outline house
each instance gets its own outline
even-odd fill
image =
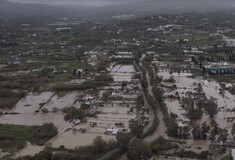
[[[134,60],[134,56],[133,56],[132,52],[118,52],[117,54],[112,56],[111,59],[113,61],[133,61]]]
[[[94,103],[95,99],[95,97],[85,97],[84,100],[84,104],[87,105],[92,105]]]
[[[61,28],[56,28],[55,31],[58,32],[62,32],[67,33],[71,32],[71,29],[73,28],[69,27],[65,27]]]
[[[90,61],[97,61],[98,60],[98,56],[96,55],[91,55],[90,57]]]
[[[224,63],[220,64],[212,64],[203,66],[203,72],[205,72],[209,74],[210,75],[221,75],[228,74],[226,75],[231,74],[235,74],[235,67],[234,65],[226,64],[228,63]]]
[[[190,122],[190,119],[186,119],[176,118],[176,121],[179,127],[185,127],[189,126]]]
[[[108,134],[117,135],[119,131],[119,129],[113,128],[107,128],[106,130],[106,134]]]
[[[94,107],[90,107],[84,110],[85,113],[88,114],[92,114],[92,115],[97,113],[98,110],[96,106],[92,106]]]
[[[21,59],[15,56],[14,56],[10,58],[8,62],[9,65],[17,65],[21,64],[20,60]]]
[[[75,125],[77,125],[81,123],[81,120],[77,119],[76,119],[71,122]]]
[[[201,54],[205,53],[197,48],[191,47],[187,50],[183,50],[184,53],[187,54]]]
[[[50,77],[54,77],[54,76],[57,72],[55,66],[50,66],[43,68],[41,71],[42,75],[45,76]]]

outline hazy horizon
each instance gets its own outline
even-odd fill
[[[149,2],[153,3],[157,3],[160,2],[163,4],[171,4],[182,5],[182,2],[190,3],[194,3],[198,5],[208,4],[214,6],[212,5],[227,6],[235,6],[235,1],[231,0],[196,0],[198,1],[190,0],[117,0],[119,1],[115,0],[65,0],[67,1],[61,0],[43,0],[39,1],[35,0],[7,0],[11,2],[30,3],[46,4],[53,5],[68,5],[87,6],[105,6],[112,5],[125,4],[129,4],[139,2],[145,3],[143,2],[149,3]]]

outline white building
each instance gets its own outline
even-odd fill
[[[107,131],[107,133],[111,133],[113,135],[117,135],[119,131],[119,129],[113,128],[109,128],[105,131]]]
[[[233,159],[234,160],[235,160],[235,149],[232,149],[231,152]]]

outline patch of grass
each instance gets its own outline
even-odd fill
[[[69,93],[67,92],[63,91],[65,92],[61,91],[63,92],[56,92],[56,96],[57,94],[58,98],[61,98],[67,95]]]
[[[159,152],[164,151],[175,148],[179,147],[178,146],[177,144],[174,144],[162,137],[159,137],[158,139],[153,142],[152,143],[152,151],[156,154]]]
[[[208,151],[202,151],[201,153],[197,153],[193,151],[187,151],[184,150],[174,153],[176,156],[183,158],[194,158],[203,159],[207,159],[208,153]]]
[[[25,147],[26,146],[26,142],[28,141],[33,144],[42,145],[47,142],[50,138],[54,137],[58,133],[56,127],[52,124],[45,124],[42,126],[29,126],[11,125],[7,125],[1,124],[0,127],[0,148],[4,151],[14,151],[19,150]]]
[[[60,81],[64,82],[62,81],[68,81],[70,79],[71,73],[64,73],[62,74],[56,74],[53,79],[48,79],[51,81],[58,82],[62,82]]]
[[[230,154],[226,156],[222,158],[220,159],[222,160],[232,160],[233,159]]]
[[[97,81],[89,80],[87,81],[86,81],[81,84],[75,85],[77,84],[62,84],[64,83],[54,85],[52,88],[52,90],[57,92],[62,91],[74,91],[81,90],[96,89],[98,87],[100,87],[108,85],[108,82],[102,81]]]
[[[43,113],[49,113],[49,110],[46,108],[42,108],[41,111]]]
[[[24,148],[26,144],[26,141],[35,142],[37,141],[33,138],[30,128],[31,127],[26,126],[22,126],[4,125],[0,125],[0,147],[3,151],[18,150]]]
[[[52,85],[52,83],[46,82],[42,84],[39,88],[39,92],[47,91],[50,90],[50,89]]]
[[[59,61],[52,61],[51,60],[50,65],[55,66],[59,69],[72,70],[74,68],[88,68],[89,66],[88,64],[83,62],[77,61],[63,61],[57,60]]]
[[[6,109],[6,108],[10,109],[16,105],[18,101],[19,100],[27,94],[24,92],[15,92],[9,89],[0,89],[1,90],[0,93],[0,109]]]
[[[0,105],[0,109],[11,109],[12,108],[17,104],[18,100],[19,99],[13,98],[0,98],[0,103],[1,101]]]

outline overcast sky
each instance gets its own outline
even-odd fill
[[[116,4],[122,4],[138,1],[145,1],[143,0],[39,0],[41,1],[35,0],[8,0],[14,2],[30,3],[34,3],[51,4],[68,5],[80,5],[97,6],[102,6]]]

